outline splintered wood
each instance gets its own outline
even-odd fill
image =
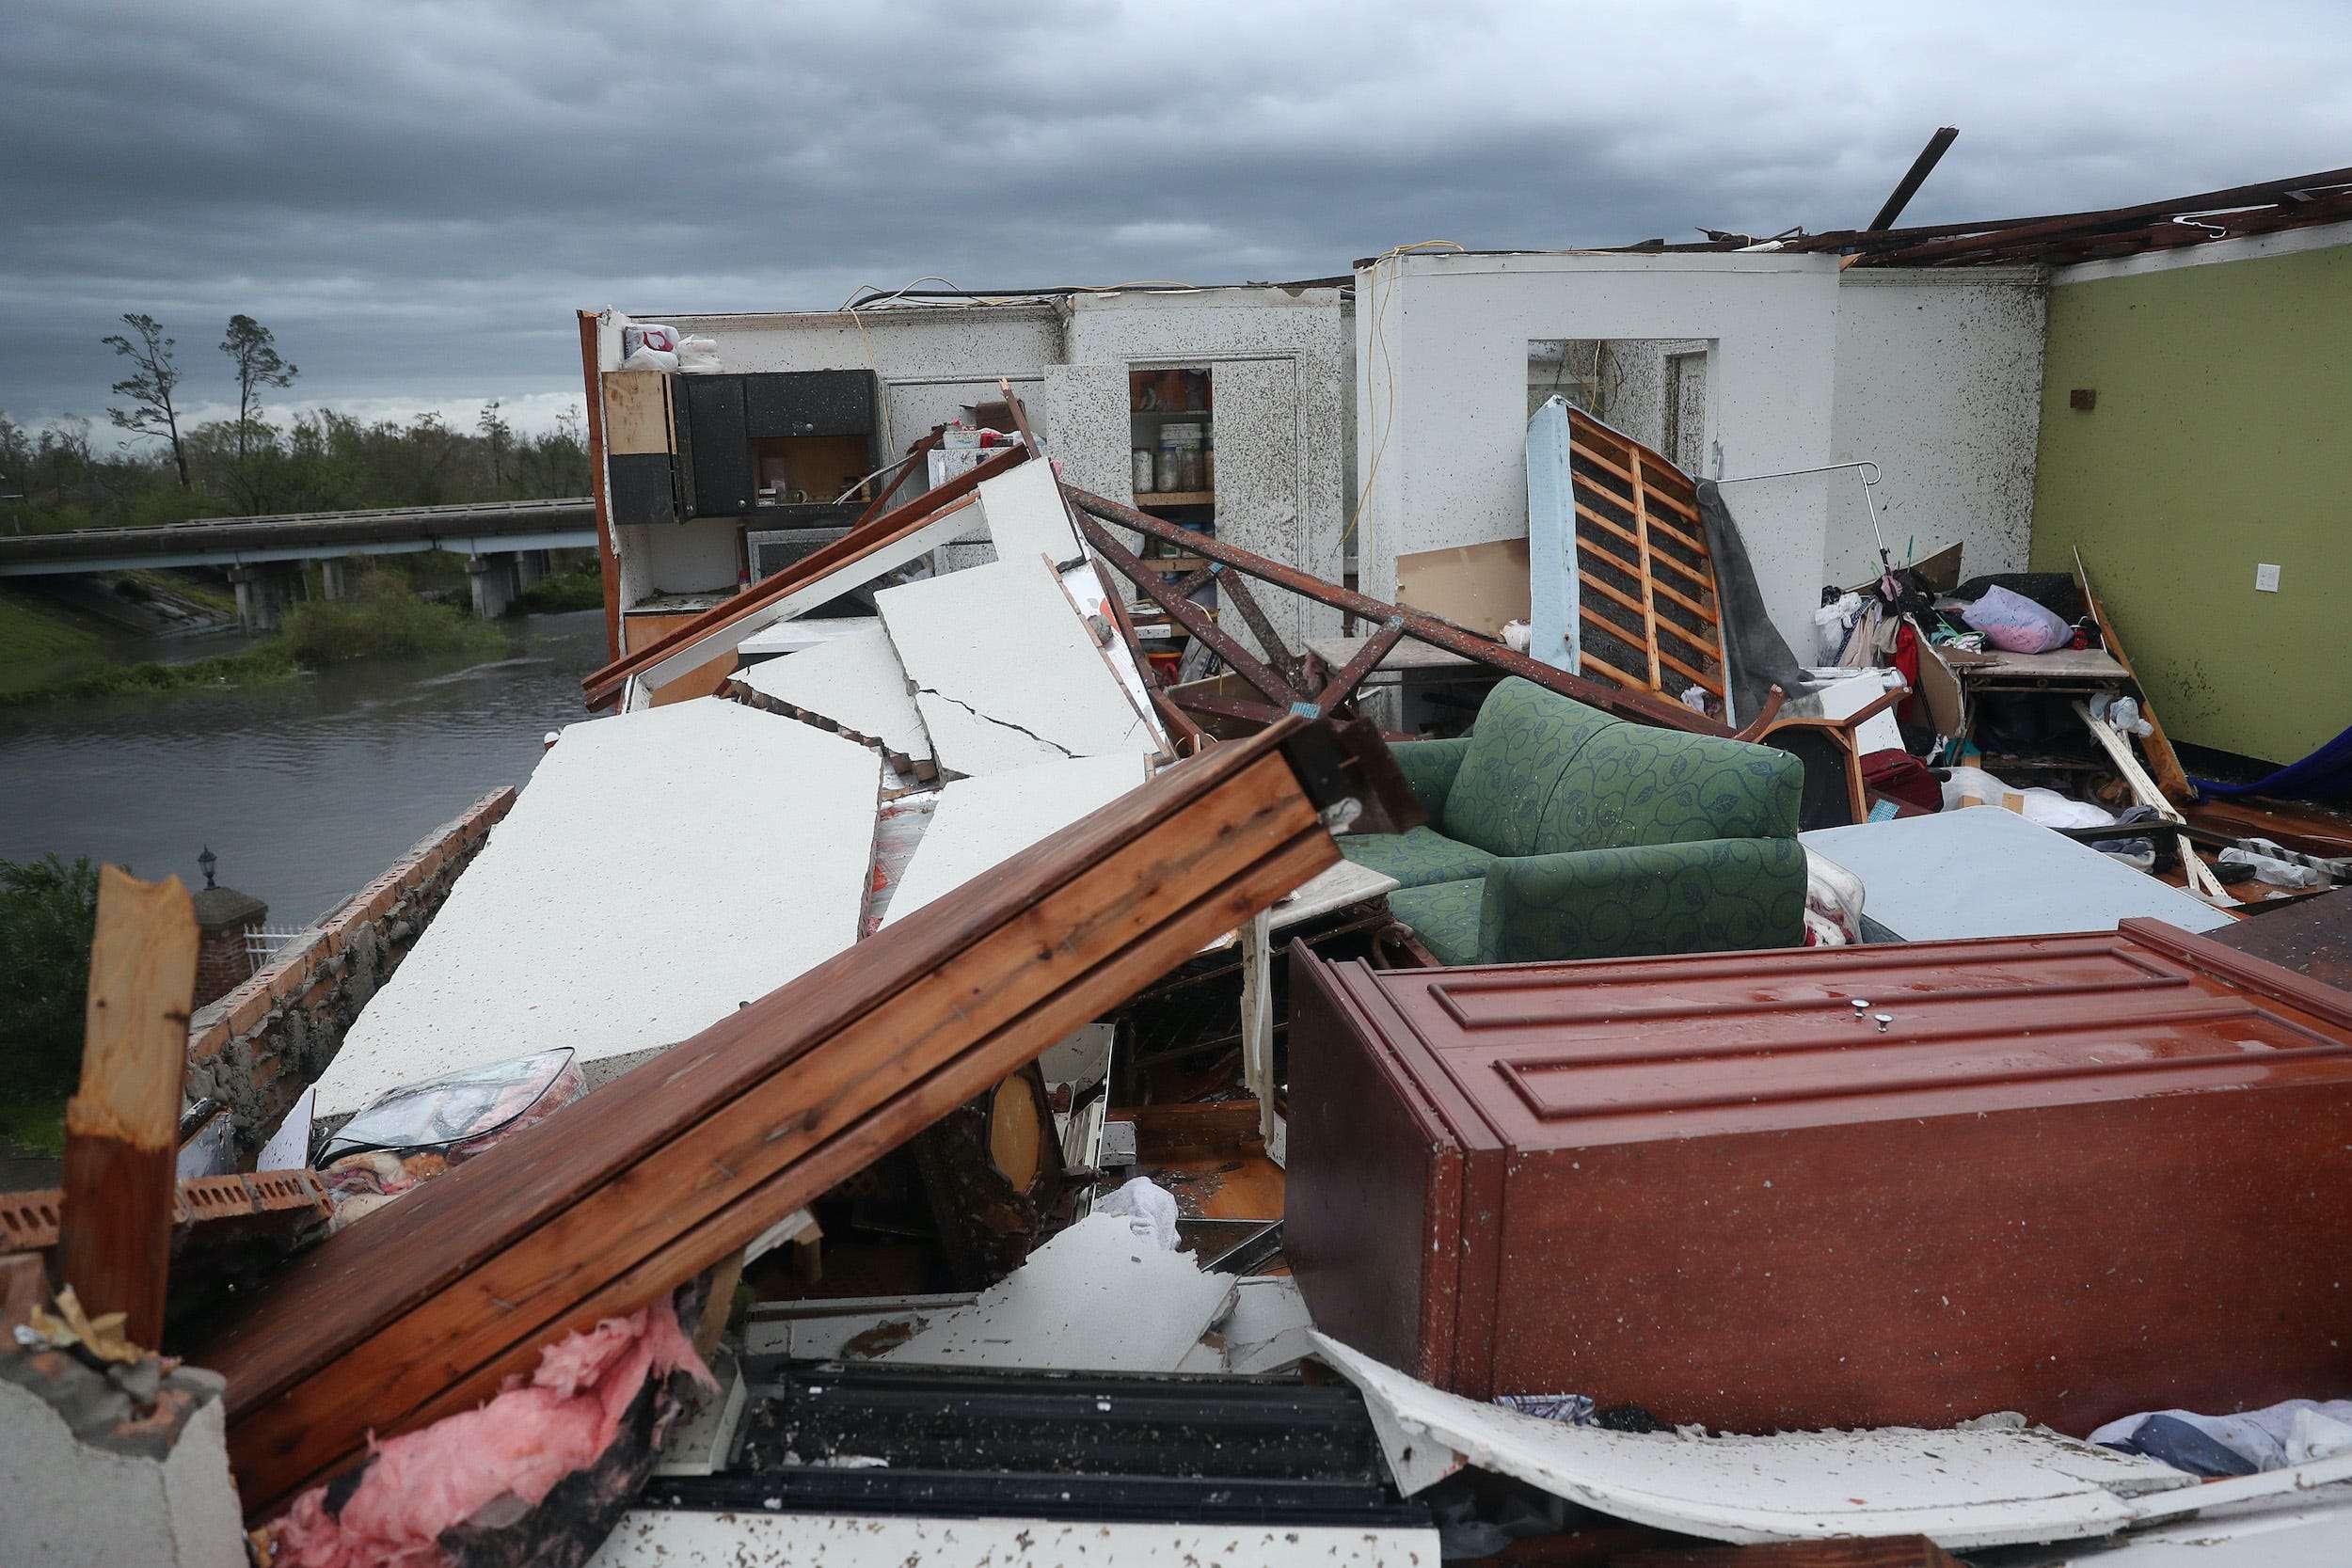
[[[199,936],[190,896],[175,877],[149,884],[109,864],[102,868],[87,1005],[85,1046],[78,1091],[67,1104],[57,1274],[93,1317],[122,1310],[126,1338],[147,1348],[160,1343],[175,1193],[176,1139]]]
[[[1582,673],[1674,696],[1694,684],[1708,693],[1713,712],[1724,711],[1726,665],[1715,574],[1691,479],[1660,455],[1572,407],[1569,412],[1581,633],[1577,640]]]
[[[367,1444],[474,1406],[561,1335],[645,1305],[742,1248],[777,1220],[880,1157],[1335,862],[1338,854],[1284,750],[1307,728],[1296,719],[1189,761],[846,952],[317,1247],[193,1357],[227,1377],[231,1457],[249,1512],[261,1519],[365,1455]]]

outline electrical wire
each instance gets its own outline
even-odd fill
[[[1385,311],[1394,288],[1396,268],[1405,255],[1428,250],[1465,252],[1466,246],[1449,240],[1427,240],[1392,247],[1374,258],[1371,267],[1370,299],[1364,302],[1371,312],[1369,341],[1372,356],[1384,367],[1388,396],[1362,484],[1340,540],[1343,547],[1355,537],[1375,485],[1391,425],[1396,389],[1395,371],[1383,333]],[[1387,287],[1383,288],[1381,269],[1384,263],[1390,268]]]

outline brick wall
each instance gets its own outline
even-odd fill
[[[516,797],[512,787],[499,790],[424,839],[339,909],[318,930],[289,944],[226,995],[196,1011],[190,1022],[186,1093],[220,1099],[230,1106],[242,1146],[250,1154],[332,1059],[354,1019],[397,966]]]
[[[256,967],[247,941],[247,934],[262,929],[262,917],[201,930],[195,991],[199,1006],[218,999],[251,976]]]

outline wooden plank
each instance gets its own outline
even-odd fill
[[[1597,590],[1604,596],[1638,616],[1642,613],[1643,607],[1641,601],[1633,595],[1598,578],[1587,578],[1581,586]],[[1641,579],[1639,572],[1629,572],[1637,580]]]
[[[1676,671],[1720,699],[1724,696],[1724,688],[1720,677],[1686,662],[1661,645],[1654,650],[1661,662]]]
[[[1645,646],[1641,634],[1617,626],[1598,613],[1590,604],[1580,604],[1580,618],[1598,627],[1629,647],[1639,649]]]
[[[2092,589],[2078,547],[2073,551],[2077,582],[2100,633],[2106,652],[2120,664],[2138,692],[2142,716],[2152,724],[2153,733],[2146,739],[2151,772],[2165,798],[2177,802],[2195,799],[2196,793],[2182,767],[2168,736],[2156,715],[2144,684],[2139,682],[2103,607]]]
[[[576,314],[585,397],[587,454],[596,526],[608,660],[618,660],[624,654],[621,638],[621,586],[619,562],[611,521],[603,422],[598,344],[599,319],[596,313],[583,310]]]
[[[478,1400],[560,1333],[655,1299],[980,1090],[1337,859],[1280,749],[1303,725],[1290,719],[1249,739],[1217,747],[1009,861],[958,897],[933,903],[590,1097],[317,1247],[199,1354],[230,1378],[231,1449],[247,1501],[262,1515],[361,1452],[364,1433],[402,1432]]]
[[[1638,679],[1588,651],[1580,650],[1580,658],[1582,665],[1589,669],[1596,670],[1608,678],[1629,687],[1638,688],[1642,685]]]
[[[1639,569],[1596,543],[1588,536],[1580,535],[1576,541],[1577,548],[1594,556],[1603,562],[1621,572],[1629,578],[1638,578],[1641,575]]]
[[[144,883],[114,864],[101,867],[79,1089],[67,1105],[57,1273],[93,1319],[118,1310],[128,1314],[122,1331],[133,1343],[152,1348],[161,1342],[176,1177],[177,1132],[199,938],[191,898],[177,878]]]
[[[1315,705],[1325,714],[1349,698],[1361,681],[1403,637],[1404,624],[1401,617],[1393,617],[1366,641],[1332,677],[1316,697]]]
[[[1656,583],[1656,592],[1712,626],[1720,626],[1720,617],[1716,610],[1700,601],[1691,597],[1661,578]]]
[[[2086,702],[2077,699],[2071,705],[2084,725],[2116,767],[2137,803],[2153,808],[2164,821],[2181,824],[2185,819],[2133,753],[2128,739],[2111,724],[2092,716]],[[2233,908],[2237,901],[2228,895],[2213,872],[2202,863],[2186,835],[2173,835],[2189,892],[2222,909]]]
[[[1657,690],[1663,688],[1659,657],[1657,619],[1652,583],[1657,555],[1651,544],[1646,487],[1637,478],[1633,489],[1635,532],[1639,550],[1638,558],[1644,569],[1641,578],[1644,637],[1640,640],[1648,663],[1648,684]]]

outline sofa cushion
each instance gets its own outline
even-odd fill
[[[1735,838],[1792,838],[1797,832],[1804,772],[1796,758],[1770,747],[1628,723],[1613,724],[1572,756],[1546,809],[1534,854]]]
[[[1398,742],[1389,749],[1417,800],[1433,825],[1442,822],[1444,805],[1470,743],[1468,737]]]
[[[1497,858],[1488,852],[1447,837],[1423,825],[1399,834],[1363,834],[1340,836],[1336,842],[1343,855],[1351,862],[1396,879],[1403,890],[1482,876]]]
[[[1470,944],[1487,963],[1755,949],[1803,944],[1806,877],[1804,850],[1792,837],[1725,839],[1553,854],[1502,861],[1487,874],[1480,938]],[[1391,907],[1411,922],[1392,894]]]
[[[1481,921],[1486,882],[1482,877],[1402,890],[1390,894],[1390,911],[1411,930],[1444,965],[1461,965],[1481,962]]]
[[[1573,760],[1597,735],[1628,726],[1607,715],[1515,676],[1499,683],[1482,704],[1468,747],[1446,797],[1440,827],[1448,836],[1499,855],[1513,856],[1538,852],[1541,828],[1555,787]]]

